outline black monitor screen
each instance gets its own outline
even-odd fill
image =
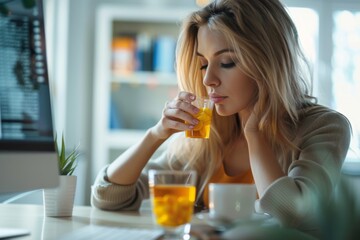
[[[50,103],[49,84],[46,62],[45,37],[42,6],[39,6],[40,1],[32,0],[0,0],[0,121],[0,151],[17,150],[22,151],[36,150],[53,151],[54,147],[53,129]]]

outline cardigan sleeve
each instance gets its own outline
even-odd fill
[[[272,183],[265,191],[259,202],[261,210],[275,217],[284,225],[290,227],[294,227],[311,234],[315,236],[318,229],[316,213],[317,213],[317,204],[326,204],[318,201],[330,198],[335,187],[340,177],[341,167],[347,153],[349,147],[351,130],[348,120],[342,115],[331,111],[327,111],[312,115],[304,120],[300,127],[296,138],[294,142],[299,149],[293,153],[287,176],[281,178]]]
[[[166,152],[159,156],[156,160],[150,160],[142,172],[136,183],[129,185],[121,185],[109,182],[106,172],[107,172],[108,165],[102,168],[98,174],[92,186],[91,193],[91,205],[98,208],[105,210],[138,210],[140,207],[143,199],[149,198],[149,192],[148,177],[147,173],[149,169],[163,169],[167,166],[165,165],[166,159]]]

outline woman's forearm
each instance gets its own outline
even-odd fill
[[[107,170],[107,174],[109,181],[117,184],[126,185],[132,184],[136,182],[141,173],[141,172],[153,154],[166,139],[160,139],[153,134],[151,129],[149,129],[141,141],[128,149],[122,154],[113,162],[109,166]]]
[[[261,197],[264,192],[270,184],[279,178],[285,175],[282,170],[280,165],[277,160],[270,145],[263,136],[260,132],[254,132],[247,134],[247,138],[249,153],[249,157],[254,180],[256,184],[258,192]]]

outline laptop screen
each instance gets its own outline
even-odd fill
[[[27,151],[31,150],[38,151],[53,151],[54,147],[53,128],[49,89],[49,81],[47,72],[44,23],[43,9],[40,1],[32,0],[27,1],[17,0],[0,1],[0,115],[0,151],[7,150]]]

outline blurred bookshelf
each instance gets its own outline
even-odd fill
[[[148,128],[154,125],[160,118],[165,102],[175,97],[178,91],[174,66],[176,42],[180,28],[180,21],[194,9],[184,7],[154,6],[135,7],[118,4],[104,4],[97,9],[96,16],[95,43],[94,85],[93,120],[92,163],[92,178],[96,175],[102,166],[114,160],[115,154],[119,154],[140,140]]]

